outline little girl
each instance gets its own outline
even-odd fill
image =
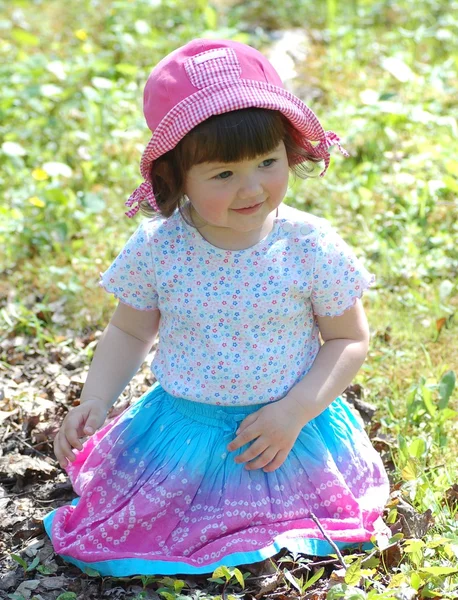
[[[385,528],[380,518],[389,491],[385,470],[367,435],[339,395],[352,380],[366,357],[370,332],[359,297],[374,279],[325,220],[283,205],[290,171],[324,160],[323,175],[329,165],[329,147],[340,142],[336,134],[324,130],[313,112],[286,89],[270,63],[255,49],[233,41],[197,39],[169,54],[151,73],[144,92],[144,115],[153,134],[140,162],[143,182],[127,202],[130,218],[140,209],[148,215],[101,278],[101,285],[120,301],[99,343],[78,406],[69,411],[55,439],[55,455],[67,472],[79,498],[47,515],[44,524],[58,554],[83,569],[89,566],[103,575],[211,573],[218,565],[232,566],[260,561],[284,549],[297,553],[322,556],[334,551],[327,539],[342,547],[369,541],[376,530]],[[123,413],[105,424],[107,413],[149,353],[157,334],[160,341],[151,367],[158,382]]]

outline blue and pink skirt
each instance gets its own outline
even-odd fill
[[[376,531],[387,531],[380,517],[389,493],[387,476],[380,458],[359,422],[342,399],[338,398],[320,415],[305,425],[283,465],[273,472],[266,473],[261,469],[250,471],[233,461],[246,447],[231,453],[226,450],[240,421],[263,406],[220,406],[197,403],[171,396],[156,383],[146,394],[88,439],[67,471],[78,498],[69,505],[58,508],[45,517],[44,524],[56,551],[65,560],[83,569],[89,567],[106,576],[193,574],[211,573],[216,567],[255,563],[275,555],[284,547],[294,553],[323,556],[334,552],[326,536],[340,548],[368,543]],[[312,513],[327,534],[322,534]]]

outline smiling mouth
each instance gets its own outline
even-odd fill
[[[254,210],[262,205],[262,202],[261,202],[245,207],[236,209],[232,209],[235,210],[237,212],[242,212]]]

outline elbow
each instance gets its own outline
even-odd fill
[[[370,345],[370,332],[368,327],[367,330],[362,333],[361,337],[357,340],[358,350],[361,356],[361,362],[364,362],[368,354]]]

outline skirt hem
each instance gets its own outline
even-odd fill
[[[290,552],[322,557],[334,554],[334,548],[325,540],[314,538],[291,539],[286,535],[279,535],[273,544],[257,550],[246,552],[236,552],[227,555],[222,559],[200,566],[181,561],[162,559],[123,558],[103,561],[87,562],[81,561],[70,556],[59,554],[62,559],[78,567],[84,572],[88,568],[93,569],[103,576],[121,577],[139,575],[197,575],[211,573],[220,566],[233,567],[255,563],[272,557],[285,548]],[[372,542],[335,542],[339,550],[360,548],[364,550],[370,550],[374,548]],[[43,521],[46,532],[51,538],[52,524],[56,510],[53,510],[44,517]]]

